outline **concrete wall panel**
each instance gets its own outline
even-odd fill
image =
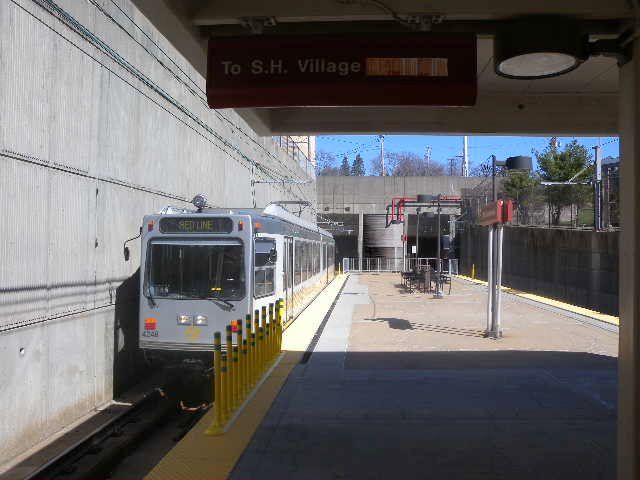
[[[503,285],[614,315],[618,315],[618,244],[619,232],[599,232],[536,228],[506,227],[503,255]],[[458,233],[460,272],[469,275],[474,265],[478,278],[486,279],[487,228],[466,224]]]
[[[0,304],[0,329],[11,323],[20,323],[36,316],[47,307],[47,297],[46,293],[48,262],[48,239],[38,234],[48,223],[47,194],[49,184],[48,173],[28,164],[0,161],[0,204],[8,207],[3,209],[6,216],[4,221],[0,223],[0,230],[2,237],[0,244],[0,255],[2,268],[0,268],[0,284],[3,290],[3,300]]]
[[[0,405],[2,405],[2,421],[0,421],[0,458],[6,459],[18,454],[27,445],[31,445],[43,439],[46,428],[47,416],[46,407],[48,346],[46,328],[42,326],[36,326],[22,330],[17,330],[2,335],[0,343],[0,353],[2,360],[0,364]],[[21,435],[15,435],[18,430]]]
[[[362,177],[341,177],[323,176],[317,178],[318,188],[318,206],[320,212],[341,214],[345,213],[384,214],[386,205],[390,204],[393,197],[405,196],[414,197],[419,194],[428,194],[461,195],[463,189],[473,188],[486,179],[475,177],[395,177],[391,176],[381,177],[372,176]],[[344,211],[346,207],[350,208],[348,212]]]

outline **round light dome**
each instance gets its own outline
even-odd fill
[[[499,72],[507,76],[514,77],[539,78],[562,74],[570,71],[577,67],[580,63],[579,59],[571,55],[558,52],[537,52],[524,54],[509,58],[500,62],[497,66]]]
[[[566,73],[576,68],[589,57],[588,36],[583,32],[579,23],[575,19],[549,16],[534,16],[514,19],[502,23],[497,27],[494,42],[494,67],[497,74],[505,77],[519,79],[536,79],[550,77]]]

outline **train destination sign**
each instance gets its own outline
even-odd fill
[[[230,218],[220,217],[213,218],[201,217],[178,217],[174,218],[164,218],[160,220],[160,231],[163,233],[230,233],[233,229],[233,223]]]
[[[388,34],[300,36],[264,36],[213,38],[209,41],[207,76],[207,95],[210,108],[235,108],[301,106],[395,106],[416,105],[467,106],[475,104],[477,90],[476,73],[476,36],[471,34],[445,34],[416,33],[412,34]]]

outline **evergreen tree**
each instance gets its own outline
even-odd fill
[[[543,181],[567,181],[578,175],[574,178],[575,182],[585,181],[593,175],[593,166],[590,166],[591,156],[588,149],[574,140],[561,151],[555,137],[550,140],[549,144],[542,152],[534,151],[539,167],[539,175]],[[563,208],[570,205],[577,205],[578,210],[591,200],[592,190],[588,185],[567,185],[565,186],[550,186],[546,188],[546,198],[551,210],[551,217],[553,225],[559,225],[561,213]]]
[[[344,176],[350,176],[351,173],[350,170],[349,162],[346,155],[345,155],[342,160],[341,164],[339,168],[339,175]]]
[[[352,164],[351,169],[351,175],[354,176],[364,176],[366,172],[365,173],[365,168],[364,161],[361,155],[357,154]]]

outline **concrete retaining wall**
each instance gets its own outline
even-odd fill
[[[141,364],[137,352],[137,313],[139,241],[131,243],[131,262],[123,262],[123,241],[138,234],[142,216],[169,204],[182,206],[198,192],[205,192],[214,206],[251,207],[251,161],[264,166],[274,175],[306,179],[301,168],[268,138],[260,138],[232,111],[210,111],[203,100],[204,80],[127,0],[117,2],[151,40],[109,2],[99,2],[133,38],[88,1],[58,0],[58,4],[176,101],[171,102],[30,0],[0,2],[0,203],[4,217],[0,225],[0,465],[112,398],[113,392],[127,387],[135,378]],[[289,187],[256,184],[256,205],[260,207],[272,200],[305,197],[315,203],[315,184]],[[255,180],[270,180],[269,174],[258,171]]]
[[[618,250],[619,232],[603,232],[517,227],[505,227],[503,257],[503,284],[516,289],[537,294],[612,315],[618,315]],[[466,224],[458,233],[458,249],[461,273],[470,275],[474,264],[477,277],[486,280],[487,254],[487,227]]]
[[[317,178],[318,192],[318,207],[321,214],[340,214],[347,213],[382,214],[386,213],[386,205],[390,204],[393,197],[405,196],[413,197],[419,194],[429,194],[460,195],[464,192],[486,182],[486,178],[482,177],[441,176],[423,177],[366,176],[362,177],[354,176],[322,176]]]

